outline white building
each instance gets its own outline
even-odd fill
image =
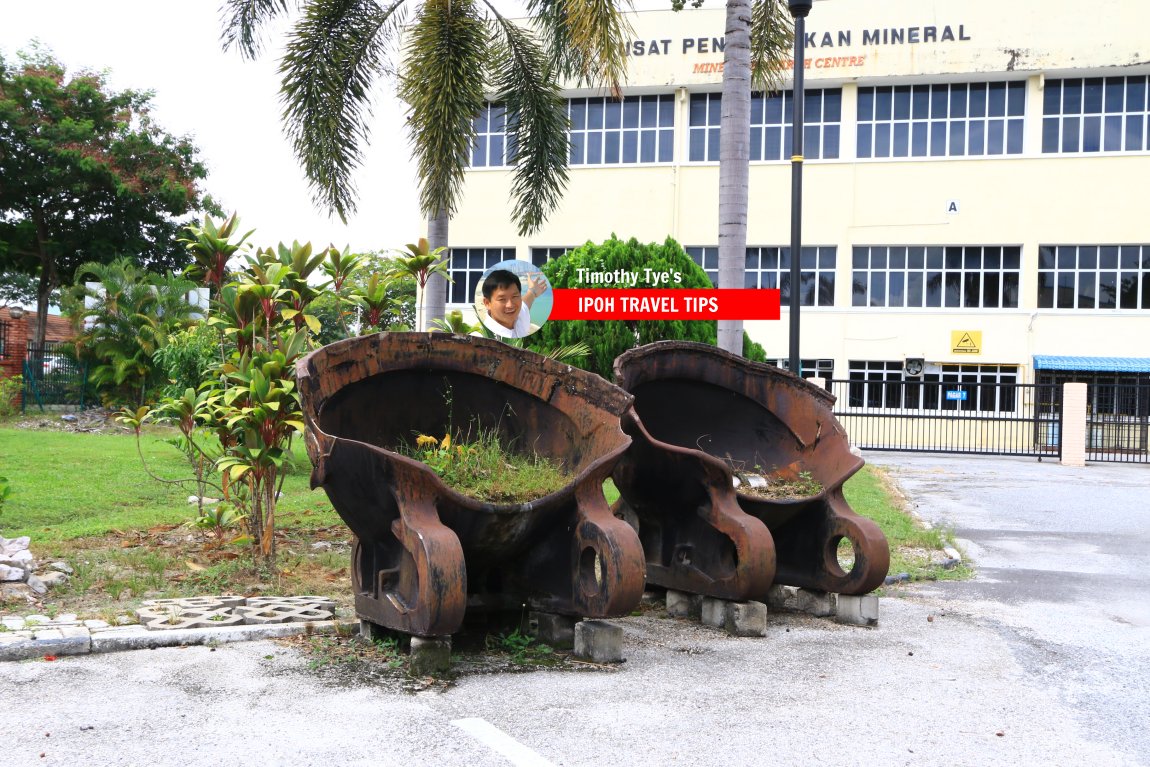
[[[815,3],[807,27],[801,358],[805,374],[860,380],[902,380],[906,359],[922,359],[926,381],[1150,380],[1150,209],[1145,191],[1150,172],[1150,64],[1145,5],[1137,0],[1006,2],[987,0],[828,0]],[[586,90],[569,90],[572,147],[570,182],[562,206],[537,235],[518,238],[509,213],[510,180],[498,107],[484,114],[461,209],[451,224],[454,305],[467,306],[483,267],[512,256],[537,262],[572,246],[612,235],[655,242],[672,235],[712,274],[717,266],[718,130],[724,10],[715,9],[637,12],[624,101]],[[790,93],[753,100],[747,286],[788,287],[790,223]],[[747,322],[747,330],[775,359],[788,357],[787,295],[781,322]],[[996,409],[994,404],[971,402],[972,409]]]

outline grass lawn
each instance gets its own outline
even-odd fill
[[[0,511],[0,534],[7,538],[30,535],[32,552],[39,561],[65,560],[75,571],[67,585],[51,589],[40,608],[48,614],[67,612],[106,619],[131,612],[141,599],[225,593],[266,594],[321,594],[350,605],[350,534],[322,492],[309,490],[309,463],[298,443],[294,472],[287,478],[277,512],[278,575],[272,580],[260,580],[251,569],[247,544],[213,540],[190,525],[197,511],[186,499],[196,492],[194,484],[165,484],[146,476],[134,438],[109,424],[102,433],[72,433],[46,428],[15,428],[12,419],[0,423],[0,476],[7,477],[13,492]],[[849,481],[845,492],[854,510],[877,521],[887,535],[892,547],[891,573],[908,572],[914,578],[962,577],[966,570],[944,571],[930,561],[947,539],[941,530],[925,530],[901,510],[880,472],[868,467]],[[175,432],[155,428],[143,436],[139,446],[150,470],[168,480],[192,477],[184,456],[164,441]],[[26,610],[22,597],[0,603],[0,612]],[[614,501],[618,491],[607,485],[608,500]]]

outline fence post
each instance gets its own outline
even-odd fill
[[[1061,465],[1080,467],[1085,466],[1086,456],[1087,428],[1087,383],[1064,383],[1063,390],[1061,441]]]

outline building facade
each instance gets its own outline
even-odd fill
[[[807,21],[801,343],[804,374],[859,381],[1051,382],[1065,380],[1150,381],[1150,218],[1144,190],[1150,177],[1150,51],[1146,50],[1144,5],[1133,0],[1015,2],[918,0],[827,0],[816,3]],[[717,269],[718,153],[724,10],[714,9],[634,13],[628,81],[621,101],[591,90],[567,90],[571,130],[570,180],[563,203],[539,233],[519,238],[510,217],[510,179],[501,109],[495,103],[482,115],[462,206],[452,222],[452,305],[467,306],[485,266],[513,257],[540,263],[570,247],[612,235],[652,242],[674,236],[714,278]],[[791,95],[784,92],[753,96],[746,287],[783,289],[782,322],[746,322],[746,331],[776,359],[788,357]],[[998,410],[1001,403],[975,401],[958,407]]]

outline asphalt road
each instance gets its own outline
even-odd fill
[[[1004,459],[872,454],[867,460],[889,466],[923,516],[954,527],[981,568],[975,581],[902,587],[882,599],[880,627],[867,630],[798,615],[773,614],[766,639],[736,639],[695,623],[650,614],[624,619],[626,662],[616,669],[465,676],[449,687],[413,693],[312,668],[294,648],[270,642],[155,650],[4,664],[0,669],[0,731],[7,765],[459,765],[469,767],[572,765],[1150,765],[1150,742],[1143,728],[1150,719],[1150,623],[1145,605],[1147,552],[1149,468],[1128,466],[1076,469]]]

